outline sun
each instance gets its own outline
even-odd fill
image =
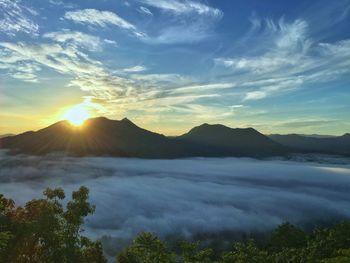
[[[85,121],[87,119],[90,117],[90,114],[86,107],[82,105],[78,105],[76,106],[75,106],[66,111],[64,115],[63,114],[63,119],[67,120],[68,121],[73,125],[76,126],[81,126]]]

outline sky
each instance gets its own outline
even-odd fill
[[[129,118],[141,127],[169,135],[182,134],[194,126],[204,123],[220,123],[233,127],[253,127],[264,133],[343,134],[350,131],[350,0],[327,1],[301,0],[290,1],[264,0],[210,0],[53,0],[0,0],[0,134],[22,132],[41,128],[60,120],[66,111],[73,107],[81,105],[89,109],[91,116],[104,116],[114,119]]]

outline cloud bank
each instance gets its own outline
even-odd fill
[[[175,234],[190,237],[198,233],[216,233],[222,231],[242,231],[248,233],[269,230],[286,220],[301,225],[311,222],[325,222],[336,219],[350,218],[350,197],[348,193],[350,186],[350,165],[337,165],[293,162],[289,161],[263,161],[244,158],[209,159],[151,160],[113,158],[73,158],[54,156],[39,157],[29,156],[9,156],[4,152],[0,153],[0,192],[22,204],[29,199],[40,196],[43,189],[48,186],[55,187],[62,186],[69,193],[81,185],[89,187],[91,191],[91,202],[97,205],[96,213],[86,223],[87,235],[97,238],[104,236],[112,237],[114,246],[124,244],[140,231],[152,231],[163,237]]]

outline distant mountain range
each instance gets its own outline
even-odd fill
[[[168,158],[199,157],[217,157],[240,156],[258,157],[281,156],[294,152],[317,152],[350,155],[350,143],[349,134],[340,137],[318,138],[295,135],[275,135],[265,136],[252,128],[234,129],[219,124],[213,125],[205,124],[195,127],[185,134],[177,137],[169,137],[143,129],[139,127],[126,118],[121,120],[111,120],[103,117],[88,119],[82,128],[75,127],[66,121],[60,121],[48,127],[35,132],[31,131],[18,135],[5,137],[0,139],[0,148],[12,150],[16,152],[32,154],[44,154],[56,152],[61,152],[81,156],[113,156],[147,158]],[[330,148],[330,145],[339,145],[338,148]],[[324,139],[329,143],[323,143]],[[318,139],[318,143],[313,142]]]
[[[303,152],[311,152],[329,154],[350,155],[350,134],[347,133],[341,136],[332,136],[328,137],[320,136],[308,136],[295,134],[283,135],[273,134],[275,135],[269,135],[269,138],[280,144],[294,149],[294,151]]]

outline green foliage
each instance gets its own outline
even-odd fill
[[[301,248],[305,246],[307,241],[306,237],[306,233],[305,233],[300,229],[289,223],[285,223],[281,225],[271,234],[271,236],[269,242],[269,249],[272,251],[281,251],[287,249],[293,249]]]
[[[159,240],[156,236],[150,233],[140,233],[136,238],[130,246],[118,255],[118,262],[121,263],[170,263],[175,262],[175,254],[169,251],[163,242]]]
[[[35,199],[26,203],[24,207],[15,207],[14,202],[0,195],[0,262],[60,262],[64,263],[75,262],[96,262],[94,263],[106,262],[102,252],[102,246],[100,242],[94,242],[81,235],[82,229],[81,227],[86,216],[94,212],[94,207],[88,202],[89,190],[85,187],[81,187],[79,190],[72,193],[72,200],[68,202],[65,209],[61,203],[65,196],[64,190],[59,188],[55,189],[48,188],[44,192],[45,199]]]
[[[350,222],[342,222],[330,228],[317,228],[310,233],[308,233],[288,223],[282,224],[272,232],[266,243],[258,245],[254,240],[249,240],[245,242],[238,242],[234,243],[232,249],[216,255],[211,247],[204,247],[198,242],[181,242],[179,252],[175,253],[166,249],[166,245],[155,236],[148,233],[144,233],[138,236],[133,243],[118,256],[119,263],[141,263],[158,262],[165,263],[172,262],[185,263],[254,263],[350,263]]]
[[[253,240],[250,240],[246,243],[238,243],[234,244],[233,250],[229,252],[223,254],[222,259],[220,262],[225,263],[229,263],[233,262],[238,263],[258,263],[267,262],[267,254],[266,252],[259,249],[256,245]]]
[[[200,243],[198,242],[189,242],[183,241],[185,242],[181,242],[180,246],[182,251],[182,261],[185,263],[208,263],[213,261],[211,259],[213,255],[213,249],[209,248],[200,249]]]

